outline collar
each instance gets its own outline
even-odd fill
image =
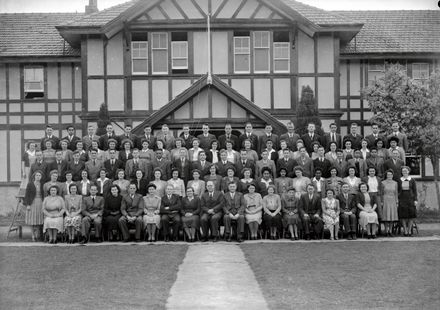
[[[406,177],[406,178],[402,176],[401,178],[400,178],[402,182],[408,180],[406,181],[410,181],[412,179],[411,176]]]

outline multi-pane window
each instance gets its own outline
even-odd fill
[[[377,80],[384,76],[385,68],[385,64],[384,60],[369,60],[368,65],[368,84],[371,85]]]
[[[429,64],[427,63],[413,63],[412,66],[412,78],[416,80],[424,81],[429,78]]]
[[[152,45],[152,74],[168,74],[168,33],[152,33],[151,37]]]
[[[188,49],[187,32],[176,32],[171,34],[171,56],[172,70],[179,72],[183,71],[187,72],[188,68]]]
[[[250,37],[249,32],[244,32],[242,33],[238,32],[234,34],[234,73],[250,73]]]
[[[131,48],[132,58],[132,74],[148,74],[148,38],[147,34],[143,33],[133,33],[132,36]]]
[[[290,72],[290,47],[289,32],[285,31],[275,31],[273,34],[273,69],[274,73],[286,73]]]
[[[24,69],[24,94],[26,99],[39,98],[44,97],[44,68],[41,66],[25,66]]]
[[[268,73],[270,69],[270,37],[268,31],[256,31],[253,33],[254,57],[254,73]]]

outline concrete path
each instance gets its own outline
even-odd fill
[[[171,289],[167,304],[167,309],[251,309],[255,310],[268,309],[267,305],[259,286],[251,269],[246,261],[243,253],[238,245],[225,244],[217,243],[219,244],[198,245],[190,246],[183,262],[179,268],[176,281]]]

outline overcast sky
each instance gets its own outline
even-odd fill
[[[409,10],[426,9],[439,10],[438,5],[438,0],[300,0],[304,3],[327,10]],[[88,4],[89,0],[0,0],[0,13],[38,12],[84,12],[85,5]],[[126,2],[126,0],[98,0],[98,8],[101,10],[117,4]]]

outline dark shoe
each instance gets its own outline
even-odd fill
[[[293,237],[291,237],[290,240],[293,241],[296,239]]]
[[[128,239],[124,239],[123,242],[126,243],[130,242],[130,240]]]
[[[140,239],[136,239],[135,242],[138,243],[142,241]]]
[[[96,243],[102,243],[103,242],[101,238],[97,238],[96,241]]]
[[[372,235],[372,239],[376,239],[376,235]]]
[[[347,238],[349,240],[353,240],[353,238],[351,234],[349,234]]]
[[[242,243],[243,241],[243,240],[240,236],[237,240],[238,243]]]
[[[79,243],[79,244],[83,245],[87,243],[88,242],[87,238],[83,237]]]
[[[310,236],[308,233],[305,237],[305,240],[311,240]]]
[[[201,241],[204,242],[208,242],[209,241],[208,237],[203,237]]]
[[[218,242],[218,238],[219,237],[215,236],[214,235],[213,242]],[[207,239],[206,240],[207,242]]]

